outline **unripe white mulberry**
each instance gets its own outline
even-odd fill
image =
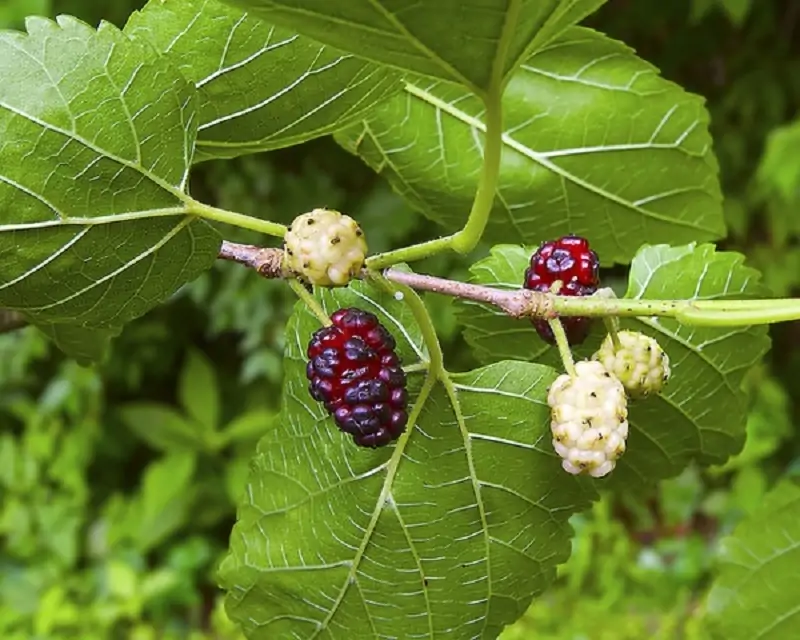
[[[668,356],[655,339],[638,332],[630,331],[619,331],[619,347],[615,347],[611,334],[607,336],[600,348],[593,357],[620,380],[631,398],[643,398],[660,392],[670,377],[670,365]]]
[[[613,470],[619,457],[625,452],[628,433],[627,410],[627,398],[621,382],[606,370],[600,362],[587,360],[576,363],[574,377],[567,374],[559,376],[549,388],[548,403],[551,408],[551,427],[553,447],[562,459],[562,467],[570,474],[588,474],[594,477],[603,477]]]
[[[363,265],[367,251],[367,247],[363,231],[354,219],[335,210],[316,209],[295,218],[284,237],[284,269],[292,272],[312,285],[325,286],[344,286],[359,272]]]

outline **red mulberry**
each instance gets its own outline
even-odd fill
[[[318,329],[312,336],[307,351],[307,375],[311,396],[322,403],[341,430],[351,435],[357,445],[372,448],[383,446],[397,439],[404,431],[408,420],[406,378],[395,350],[396,342],[374,314],[355,308],[337,310],[331,317],[332,325]]]
[[[531,257],[530,266],[526,269],[524,285],[526,289],[541,292],[550,292],[554,284],[561,283],[557,295],[572,296],[587,296],[595,293],[599,285],[599,260],[597,254],[590,248],[587,239],[571,235],[543,243]],[[569,344],[578,345],[585,341],[591,329],[592,319],[587,317],[570,317],[561,318]],[[546,320],[534,319],[533,324],[540,337],[550,344],[555,344],[555,338]]]

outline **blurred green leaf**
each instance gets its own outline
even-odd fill
[[[195,349],[190,349],[186,361],[180,375],[178,393],[180,403],[189,416],[207,433],[215,431],[219,424],[220,416],[220,399],[217,379],[214,367],[205,355]]]
[[[68,496],[62,495],[50,504],[37,505],[36,511],[37,525],[41,532],[42,550],[51,553],[68,567],[79,557],[79,549],[81,538],[80,533],[84,524],[81,504],[75,500],[70,500]]]
[[[588,505],[595,495],[589,482],[564,474],[549,444],[549,411],[545,401],[546,389],[557,373],[549,367],[521,362],[503,362],[467,373],[447,374],[444,382],[435,384],[408,439],[375,451],[360,449],[334,426],[322,407],[308,397],[303,348],[320,322],[299,304],[287,328],[286,378],[280,430],[261,439],[231,540],[231,551],[221,567],[221,581],[228,593],[228,612],[253,640],[292,634],[304,637],[336,629],[350,638],[397,634],[460,638],[493,637],[523,613],[533,595],[541,593],[554,578],[556,565],[568,557],[569,514]],[[325,311],[354,304],[376,313],[396,337],[405,364],[424,357],[421,335],[405,304],[358,283],[345,291],[322,294]],[[411,397],[416,400],[421,384],[417,375],[411,379]]]
[[[5,495],[6,491],[15,488],[19,483],[25,486],[26,482],[20,483],[20,474],[18,470],[25,454],[24,452],[19,450],[17,439],[10,433],[2,433],[0,436],[0,482],[3,486],[3,491],[1,495]]]
[[[251,456],[232,459],[226,466],[225,473],[225,488],[228,496],[232,503],[239,503],[243,498],[243,493],[247,485],[251,468],[250,462]]]
[[[741,387],[744,375],[767,351],[770,343],[766,326],[749,327],[700,328],[684,325],[667,318],[622,319],[621,326],[656,338],[669,356],[672,364],[672,378],[661,396],[630,404],[628,450],[606,483],[614,487],[645,486],[661,479],[677,475],[693,459],[704,464],[720,463],[741,449],[744,440],[748,398]],[[692,244],[680,247],[648,246],[641,248],[632,264],[626,297],[634,299],[715,299],[760,297],[766,294],[756,271],[744,266],[741,254],[716,252],[713,246]],[[552,361],[557,358],[556,350],[544,344],[527,321],[513,320],[498,310],[474,303],[460,302],[459,314],[465,337],[480,362],[492,362],[506,358]],[[520,278],[527,266],[531,251],[520,247],[496,246],[489,257],[472,266],[473,281],[506,289],[519,288]],[[588,357],[596,344],[595,340],[576,352]],[[603,332],[602,323],[596,322],[595,332]]]
[[[132,15],[125,28],[127,35],[149,41],[197,87],[200,99],[197,150],[199,159],[227,157],[293,145],[330,133],[359,119],[364,113],[402,88],[399,73],[341,52],[270,24],[215,0],[151,0],[144,9]]]
[[[169,406],[143,401],[124,405],[119,408],[120,417],[130,430],[155,449],[169,453],[201,451],[207,446],[204,434],[199,426],[189,421],[181,414]]]
[[[741,25],[747,17],[752,7],[754,0],[716,0],[717,4],[723,9],[733,23],[737,25]]]
[[[716,4],[717,0],[691,0],[691,7],[689,21],[693,24],[699,23],[708,14],[713,10]]]
[[[775,129],[768,136],[765,149],[758,168],[756,177],[763,186],[774,191],[787,202],[794,203],[800,202],[800,154],[796,153],[800,145],[800,118],[786,125]]]
[[[196,457],[189,453],[176,453],[150,464],[146,469],[139,494],[129,513],[128,530],[132,535],[137,548],[143,551],[149,550],[182,527],[190,516],[190,508],[193,502],[193,492],[192,482],[196,467]]]
[[[228,424],[220,434],[221,447],[231,443],[244,443],[250,441],[255,442],[271,430],[277,426],[278,414],[265,410],[255,410],[244,413]]]
[[[3,0],[0,4],[0,28],[18,28],[23,22],[25,18],[31,15],[46,15],[50,13],[51,5],[50,0]]]
[[[138,588],[138,577],[135,569],[125,562],[111,560],[107,566],[106,571],[106,575],[110,592],[116,596],[127,599],[133,599],[136,595]]]
[[[748,381],[748,386],[756,399],[748,412],[746,427],[747,437],[743,450],[719,469],[720,472],[727,472],[754,464],[768,457],[778,449],[783,441],[792,435],[794,429],[790,406],[790,401],[786,388],[773,377],[761,373],[752,382]]]
[[[82,364],[102,361],[107,354],[111,340],[119,335],[122,327],[97,328],[93,327],[89,328],[65,323],[39,323],[38,328],[62,351]]]
[[[713,637],[726,640],[782,640],[794,637],[800,614],[797,588],[797,568],[800,563],[800,487],[794,482],[784,481],[766,496],[760,509],[738,526],[732,535],[724,539],[720,553],[720,570],[707,599],[707,623]]]
[[[505,77],[531,52],[544,47],[564,30],[597,10],[606,0],[486,0],[478,4],[465,4],[457,0],[419,0],[411,4],[389,0],[227,0],[232,4],[239,6],[273,23],[282,25],[322,42],[387,65],[455,82],[479,92],[487,90],[495,72]]]
[[[504,96],[504,145],[497,196],[484,239],[488,242],[534,243],[572,232],[589,238],[605,264],[629,261],[641,243],[677,243],[718,238],[725,233],[717,171],[702,99],[659,77],[657,69],[634,54],[627,46],[586,28],[571,28],[554,42],[528,59],[511,78]],[[464,226],[481,174],[485,127],[482,102],[455,85],[414,78],[407,83],[405,92],[369,114],[365,121],[336,134],[336,140],[388,179],[395,189],[423,214],[453,232]]]
[[[4,107],[0,114],[4,142],[0,155],[0,305],[23,312],[32,323],[41,324],[74,353],[86,359],[101,354],[100,344],[120,326],[156,306],[213,263],[220,241],[215,231],[203,222],[181,214],[194,143],[196,103],[193,87],[170,65],[147,46],[132,42],[107,22],[96,31],[73,18],[61,16],[56,23],[39,18],[27,20],[28,35],[9,31],[0,35],[0,102]],[[85,336],[94,327],[101,339],[92,341]],[[47,328],[54,324],[76,325],[77,329]]]
[[[730,498],[736,509],[729,507],[728,512],[737,512],[747,514],[751,514],[758,510],[763,503],[764,497],[768,490],[768,479],[764,471],[757,466],[749,466],[741,469],[734,477],[730,492]]]

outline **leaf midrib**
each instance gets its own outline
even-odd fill
[[[482,495],[472,451],[472,443],[461,408],[456,386],[447,370],[443,369],[439,374],[439,379],[443,385],[452,406],[463,443],[468,466],[470,479],[480,518],[485,547],[485,553],[487,588],[486,606],[481,634],[485,631],[489,621],[489,616],[492,586],[491,541],[486,510]]]
[[[483,96],[485,92],[448,63],[442,58],[433,52],[407,29],[403,23],[398,20],[395,15],[390,12],[377,0],[367,0],[370,5],[380,13],[416,48],[456,80],[468,88],[474,93],[479,96]],[[499,56],[497,54],[500,47],[498,46],[494,60],[495,63]],[[513,3],[519,0],[512,0]]]
[[[348,574],[340,590],[327,615],[319,624],[315,632],[310,636],[310,640],[314,640],[326,629],[341,605],[351,585],[358,582],[358,571],[362,560],[384,508],[387,499],[390,495],[399,466],[417,420],[428,399],[429,395],[438,380],[435,370],[430,369],[428,373],[409,419],[407,428],[397,441],[395,448],[386,466],[386,475],[369,522],[364,531],[361,542],[352,561]]]
[[[483,91],[466,78],[442,58],[434,53],[414,36],[387,10],[376,0],[365,0],[395,27],[397,33],[386,31],[360,23],[345,20],[328,14],[324,14],[300,7],[287,7],[282,5],[277,8],[299,15],[330,22],[334,25],[368,33],[384,38],[391,37],[407,42],[421,54],[420,58],[429,60],[446,72],[450,78],[464,85],[477,95],[482,95]],[[384,61],[378,63],[404,71],[409,69]],[[269,6],[275,7],[275,3],[269,3]]]

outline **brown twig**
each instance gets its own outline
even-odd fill
[[[389,280],[412,288],[494,305],[512,317],[535,317],[552,318],[556,316],[553,307],[553,298],[541,293],[525,290],[507,291],[485,286],[472,284],[426,275],[407,272],[390,268],[383,271],[383,276]],[[272,248],[263,248],[251,245],[244,245],[224,241],[219,253],[219,258],[236,262],[253,269],[265,278],[289,278],[293,276],[281,269],[282,249]],[[369,271],[362,270],[359,278],[368,279]]]
[[[6,309],[0,309],[0,334],[14,331],[27,326],[27,322],[21,314],[15,311]]]
[[[218,256],[221,259],[239,263],[255,270],[262,276],[266,278],[279,278],[288,276],[282,269],[283,250],[278,248],[264,248],[252,245],[239,244],[226,241],[223,241]]]
[[[384,277],[389,280],[412,288],[494,305],[509,315],[516,318],[525,317],[535,317],[554,318],[556,315],[553,309],[552,297],[544,294],[523,289],[512,291],[506,291],[490,287],[450,280],[433,276],[400,271],[390,268],[383,272]]]

